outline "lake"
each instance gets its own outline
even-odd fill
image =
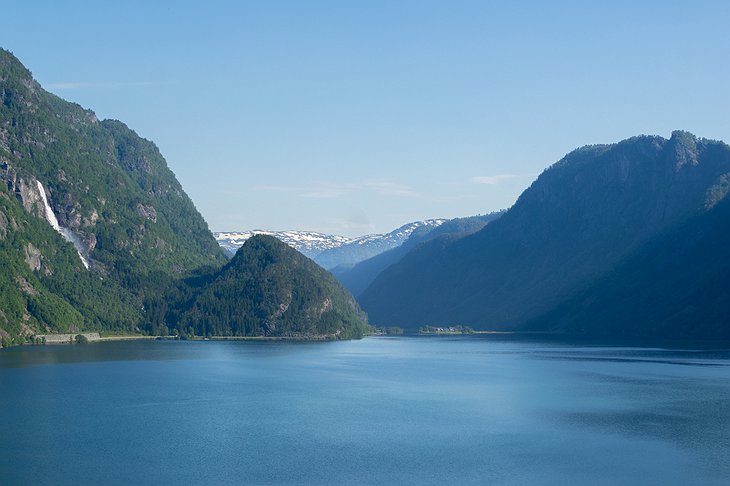
[[[460,484],[707,484],[727,484],[730,480],[730,351],[688,346],[682,349],[598,345],[496,336],[467,337],[372,337],[357,341],[306,343],[280,342],[145,341],[18,347],[0,351],[0,484]]]

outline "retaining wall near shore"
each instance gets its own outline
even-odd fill
[[[85,337],[89,341],[93,341],[100,340],[100,336],[98,332],[94,332],[90,333],[85,333],[63,334],[53,334],[35,335],[35,338],[40,338],[47,344],[72,343],[76,341],[76,336],[80,334]]]

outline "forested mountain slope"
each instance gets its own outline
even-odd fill
[[[650,240],[618,265],[615,269],[566,300],[546,314],[528,322],[523,330],[611,336],[626,338],[660,336],[665,338],[730,339],[730,199],[723,198],[708,208],[708,211]]]
[[[397,325],[412,328],[427,324],[463,324],[486,329],[517,329],[544,314],[610,272],[648,241],[703,214],[727,195],[730,170],[730,147],[721,142],[697,138],[687,132],[674,132],[670,140],[655,136],[635,137],[616,144],[584,147],[573,152],[544,172],[503,216],[475,234],[453,242],[439,242],[419,248],[382,273],[360,297],[360,303],[376,325]]]
[[[181,303],[167,314],[167,323],[179,323],[180,329],[199,335],[245,336],[325,337],[338,339],[360,337],[368,330],[366,317],[353,298],[334,277],[311,260],[273,236],[255,235],[246,241],[229,263],[217,273],[206,278],[193,280],[175,300]]]
[[[191,279],[205,280],[216,276],[227,260],[206,224],[153,143],[142,138],[117,120],[98,121],[94,113],[45,91],[10,52],[0,49],[0,274],[0,335],[3,345],[23,342],[35,334],[89,330],[156,333],[180,328],[180,323],[164,321],[167,308],[179,308],[182,304],[173,300]],[[270,295],[251,281],[246,298],[254,307],[240,308],[241,312],[268,307]],[[297,281],[306,287],[316,284],[304,278]],[[315,328],[321,323],[315,320],[307,323]],[[351,335],[342,328],[338,336]],[[216,319],[212,314],[203,318]]]

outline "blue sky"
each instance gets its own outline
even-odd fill
[[[308,229],[351,236],[386,231],[412,220],[472,215],[508,207],[542,170],[573,149],[586,144],[615,142],[637,134],[669,135],[673,129],[685,129],[704,137],[730,141],[730,1],[660,2],[563,2],[412,1],[109,2],[100,1],[16,2],[4,6],[0,45],[14,52],[48,90],[95,111],[100,118],[117,118],[156,143],[213,231],[252,229]]]

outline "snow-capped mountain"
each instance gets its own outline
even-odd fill
[[[293,247],[325,268],[330,269],[340,266],[350,266],[388,250],[399,246],[416,230],[429,231],[443,223],[443,218],[409,223],[389,233],[383,234],[373,234],[355,238],[350,238],[337,235],[330,235],[309,231],[278,231],[260,230],[229,232],[219,232],[213,233],[220,246],[232,255],[240,248],[247,239],[257,234],[263,234],[273,236]]]
[[[246,240],[255,235],[260,234],[273,236],[286,243],[306,256],[313,259],[324,251],[350,243],[353,239],[342,236],[330,235],[308,231],[281,231],[254,230],[250,231],[230,232],[221,232],[213,233],[220,246],[233,255],[243,244]]]
[[[445,219],[430,219],[406,224],[386,234],[374,234],[362,236],[336,247],[324,251],[314,258],[319,265],[329,270],[338,267],[351,267],[360,262],[373,257],[383,252],[399,246],[415,231],[429,231],[445,222]]]

